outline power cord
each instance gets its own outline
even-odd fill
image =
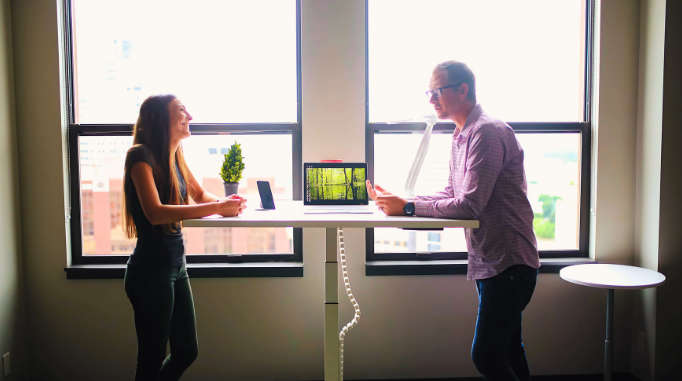
[[[352,293],[348,275],[343,234],[343,228],[337,228],[337,235],[344,283],[349,299],[355,310],[354,318],[345,326],[341,330],[339,335],[340,355],[340,380],[343,381],[344,359],[344,339],[346,334],[357,324],[361,314],[359,306]],[[429,143],[433,128],[437,121],[436,115],[427,115],[420,119],[426,122],[426,127],[424,135],[413,164],[409,173],[405,188],[406,193],[408,197],[414,197],[414,187],[424,160],[428,151]]]
[[[344,359],[344,338],[347,333],[351,329],[357,324],[361,314],[359,306],[352,293],[348,275],[344,243],[343,228],[338,228],[337,233],[342,270],[342,273],[345,286],[349,299],[355,310],[354,318],[345,326],[341,330],[339,335],[340,351],[340,380],[343,381]]]

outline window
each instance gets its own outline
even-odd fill
[[[150,94],[169,93],[177,95],[195,115],[194,123],[297,123],[297,89],[296,2],[272,0],[245,1],[195,0],[190,3],[177,0],[164,1],[154,0],[72,0],[72,18],[74,71],[74,123],[79,124],[129,124],[136,120],[141,102]],[[268,96],[267,110],[258,100],[266,87]]]
[[[109,0],[103,1],[71,0],[67,12],[71,31],[67,51],[71,60],[68,77],[71,103],[69,133],[71,201],[71,234],[74,264],[103,263],[125,263],[136,244],[124,236],[121,213],[123,169],[126,153],[132,144],[131,128],[136,120],[141,102],[151,94],[172,93],[182,100],[194,118],[190,127],[193,135],[181,143],[189,169],[205,189],[218,196],[224,195],[220,169],[224,155],[235,141],[242,145],[246,166],[238,193],[247,198],[252,207],[260,202],[255,181],[265,180],[270,182],[275,200],[301,200],[300,47],[300,3],[296,1],[267,0],[249,1],[198,0],[191,2],[147,0]],[[188,228],[183,231],[188,263],[247,261],[302,261],[302,229],[284,228]],[[268,92],[267,102],[261,102],[264,89]]]
[[[467,63],[476,76],[477,100],[486,112],[510,123],[524,151],[529,200],[535,215],[534,226],[541,257],[587,257],[591,134],[589,107],[590,93],[590,61],[592,0],[535,0],[437,1],[367,0],[367,120],[366,149],[370,178],[374,183],[399,194],[404,191],[407,176],[420,144],[426,125],[417,118],[435,114],[425,95],[433,68],[440,62],[453,59]],[[459,228],[430,232],[383,228],[367,230],[367,260],[465,259],[467,250],[464,234]],[[430,194],[444,189],[448,179],[449,161],[454,123],[440,120],[436,125],[415,188],[415,194]],[[457,29],[453,29],[452,15],[457,15]]]

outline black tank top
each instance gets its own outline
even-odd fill
[[[128,152],[125,163],[126,171],[126,187],[125,191],[128,199],[128,206],[137,230],[137,244],[127,263],[150,263],[166,265],[180,265],[185,263],[185,249],[182,231],[178,223],[176,233],[165,233],[159,225],[153,226],[146,217],[140,203],[131,175],[132,166],[139,161],[147,163],[152,169],[156,168],[153,154],[147,146],[138,145],[131,148]],[[179,182],[180,190],[183,200],[188,195],[185,181],[176,162],[175,168]]]

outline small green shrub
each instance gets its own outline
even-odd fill
[[[242,173],[245,167],[242,154],[241,145],[235,142],[224,156],[223,163],[220,174],[224,182],[232,182],[236,183],[240,181],[242,177]]]

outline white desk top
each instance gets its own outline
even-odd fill
[[[372,214],[303,214],[303,201],[276,201],[276,210],[264,211],[258,211],[254,209],[254,205],[250,204],[242,215],[235,217],[210,216],[205,218],[188,220],[183,221],[183,226],[188,227],[280,227],[313,228],[363,228],[386,227],[411,228],[478,228],[480,223],[475,220],[460,220],[414,217],[400,216],[387,216],[375,208],[374,202],[370,202],[370,208],[377,211]]]
[[[573,283],[590,287],[614,289],[640,289],[660,286],[666,279],[664,275],[655,271],[638,267],[624,265],[602,264],[584,264],[565,267],[560,272],[560,276],[565,280]]]

